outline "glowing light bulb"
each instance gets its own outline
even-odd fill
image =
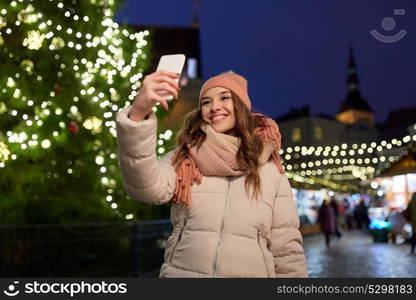
[[[104,158],[102,156],[98,155],[98,157],[97,155],[95,161],[97,165],[102,165],[104,162]]]
[[[45,149],[49,148],[51,146],[51,142],[47,139],[43,140],[41,143],[41,147]]]

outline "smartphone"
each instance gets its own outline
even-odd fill
[[[169,55],[163,55],[160,59],[156,71],[163,70],[173,72],[180,75],[182,72],[185,62],[186,58],[184,54],[171,54]],[[167,93],[167,92],[162,91],[158,93],[168,101],[174,99],[174,96]],[[179,82],[179,77],[174,81]]]

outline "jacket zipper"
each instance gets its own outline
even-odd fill
[[[183,224],[183,225],[180,230],[178,238],[175,244],[169,259],[169,263],[171,263],[173,256],[175,252],[176,248],[180,241],[182,236],[182,234],[186,225],[187,219],[184,219]]]
[[[260,230],[257,230],[258,239],[258,243],[261,251],[262,252],[263,260],[266,270],[268,277],[271,277],[270,274],[268,267],[266,258],[265,253],[265,252],[262,246],[261,241],[264,238],[262,238]]]
[[[220,234],[220,238],[217,245],[215,254],[214,258],[213,277],[217,276],[216,275],[217,264],[218,252],[223,236],[224,226],[226,214],[226,211],[228,202],[230,186],[230,176],[227,176],[228,180],[228,183],[226,193],[225,203],[223,216],[222,221],[221,229]]]

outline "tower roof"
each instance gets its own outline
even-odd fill
[[[193,0],[193,9],[192,26],[195,27],[199,27],[199,0]]]
[[[346,81],[347,85],[347,93],[346,98],[342,102],[340,106],[339,113],[352,109],[373,112],[372,108],[370,106],[366,100],[361,95],[359,84],[359,80],[356,67],[356,63],[354,55],[352,46],[350,46],[350,50],[348,66],[348,76]]]

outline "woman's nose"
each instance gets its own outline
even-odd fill
[[[211,109],[212,111],[216,111],[220,109],[221,107],[221,103],[217,101],[213,101],[211,107]]]

